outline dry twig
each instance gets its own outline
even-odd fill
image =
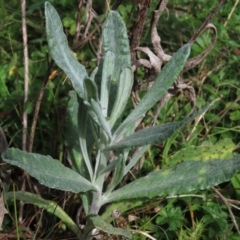
[[[28,99],[29,81],[29,71],[28,52],[27,35],[26,16],[26,0],[21,0],[22,21],[22,26],[23,42],[23,46],[24,64],[24,104],[26,103]],[[27,127],[28,123],[27,114],[26,110],[23,110],[23,117],[22,115],[23,121],[23,125],[22,144],[22,149],[25,150],[26,150],[27,146]]]
[[[42,100],[45,88],[48,82],[50,74],[51,74],[52,67],[54,63],[54,62],[52,59],[51,61],[48,68],[47,72],[43,80],[43,83],[40,90],[36,101],[32,124],[31,129],[29,141],[29,146],[28,151],[31,152],[32,152],[33,145],[34,141],[34,138],[36,127],[37,122],[39,113]]]
[[[227,208],[233,223],[240,237],[240,230],[237,223],[236,219],[231,209],[230,205],[228,201],[228,199],[227,199],[214,187],[212,187],[212,189],[223,202],[226,206]]]
[[[77,44],[79,40],[81,32],[82,25],[81,24],[81,20],[82,12],[83,2],[84,2],[83,0],[79,0],[78,9],[76,24],[76,31],[73,42],[73,46],[74,48]]]

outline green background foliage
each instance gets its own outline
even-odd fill
[[[21,22],[21,6],[19,1],[8,1],[0,0],[0,124],[4,128],[10,147],[21,148],[22,126],[22,111],[27,108],[29,119],[29,129],[32,122],[36,99],[49,69],[51,73],[57,69],[57,74],[54,78],[47,81],[38,119],[33,151],[40,154],[50,155],[68,165],[67,154],[70,150],[65,147],[65,121],[67,105],[70,97],[69,91],[72,87],[64,72],[55,65],[50,67],[50,58],[45,30],[44,9],[44,1],[33,0],[27,1],[27,17],[30,78],[29,101],[23,105],[23,85],[24,71],[23,64]],[[191,155],[191,148],[196,147],[203,159],[209,157],[225,139],[232,139],[227,143],[228,149],[222,154],[236,155],[239,151],[239,139],[240,113],[239,96],[240,24],[239,5],[228,19],[236,1],[230,0],[223,5],[212,21],[218,29],[218,38],[216,46],[199,66],[184,74],[184,77],[189,79],[196,92],[196,105],[199,109],[220,96],[220,99],[196,126],[195,132],[191,133],[191,128],[187,127],[179,131],[164,143],[149,148],[143,159],[141,171],[134,173],[136,177],[141,177],[150,171],[164,167],[165,163],[174,159],[174,163],[179,164],[186,155],[194,160],[196,153]],[[135,214],[139,219],[128,223],[130,229],[135,227],[139,230],[148,232],[157,239],[238,239],[239,236],[234,228],[226,206],[210,191],[193,192],[190,196],[171,199],[155,199],[148,202],[144,201],[141,206],[124,214]],[[188,41],[204,20],[217,2],[216,0],[207,1],[191,0],[175,0],[168,3],[168,11],[163,14],[158,25],[158,31],[161,37],[163,49],[167,53],[172,54]],[[61,18],[70,48],[72,47],[75,33],[78,1],[54,0],[50,1],[57,10]],[[169,100],[158,116],[157,124],[180,120],[191,111],[191,103],[179,92]],[[86,67],[88,74],[96,67],[97,63],[93,50],[97,49],[101,32],[97,30],[91,44],[83,44],[75,53],[78,60]],[[75,195],[66,193],[63,198],[61,192],[43,188],[43,195],[59,203],[69,215],[74,217],[75,212],[80,201]],[[137,4],[130,1],[123,1],[117,10],[121,14],[129,32],[136,18]],[[240,178],[237,174],[230,182],[220,185],[219,190],[223,192],[226,198],[239,199]],[[212,39],[211,34],[206,30],[197,40],[192,47],[191,57],[196,56],[204,50]],[[151,13],[155,8],[158,1],[154,0],[150,7],[140,45],[146,47],[151,47],[149,27],[151,20]],[[13,221],[14,210],[13,202],[8,200],[10,214],[5,217],[3,225],[4,232],[8,232],[15,228]],[[93,1],[93,8],[97,13],[101,21],[105,18],[107,11],[107,5],[102,1]],[[58,228],[51,226],[52,231],[46,231],[43,236],[63,236],[65,232],[64,227],[55,218]],[[142,126],[149,124],[156,109],[154,107],[148,113]],[[137,73],[140,84],[145,85],[141,81],[145,75],[145,68],[140,68]],[[234,208],[233,212],[238,224],[240,224],[239,211]],[[51,223],[44,214],[41,222],[45,226]],[[98,26],[98,22],[93,22],[90,27],[90,32]],[[147,238],[136,234],[133,239],[145,239]],[[29,224],[30,228],[40,236],[35,227]],[[211,146],[210,152],[203,150],[205,146]],[[154,204],[162,210],[154,212]],[[85,23],[85,16],[83,11],[81,22]],[[21,184],[16,180],[16,187],[20,188]],[[26,219],[32,216],[26,214]],[[128,110],[123,114],[128,115]],[[9,183],[8,188],[13,188]]]

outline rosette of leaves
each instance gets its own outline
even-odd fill
[[[67,111],[65,142],[72,162],[72,169],[66,167],[58,161],[48,156],[32,153],[28,153],[15,148],[9,148],[2,155],[3,160],[8,163],[22,168],[44,185],[48,187],[77,193],[81,196],[83,208],[87,217],[86,226],[82,232],[73,221],[59,206],[53,211],[54,202],[48,201],[30,193],[19,192],[15,193],[15,197],[25,202],[35,204],[58,216],[71,230],[75,232],[79,239],[92,239],[94,234],[105,232],[109,234],[121,235],[127,238],[131,239],[131,232],[120,228],[115,228],[106,221],[109,210],[99,217],[99,211],[106,203],[110,208],[122,206],[121,211],[126,211],[148,199],[154,197],[185,193],[194,190],[205,189],[229,180],[240,168],[240,157],[225,161],[216,159],[211,161],[186,161],[174,167],[152,172],[122,187],[118,185],[129,171],[138,161],[147,149],[149,145],[162,142],[169,138],[174,132],[208,110],[209,105],[178,122],[172,122],[135,131],[135,125],[138,119],[143,118],[147,111],[154,106],[173,83],[183,69],[189,55],[191,46],[187,44],[178,50],[160,72],[151,88],[126,118],[122,117],[130,96],[133,83],[133,76],[131,65],[129,42],[125,25],[118,13],[114,11],[110,11],[106,19],[103,29],[103,56],[100,66],[89,75],[83,65],[79,63],[69,47],[59,15],[51,4],[46,1],[45,6],[46,27],[49,50],[52,57],[60,68],[64,71],[71,82],[74,90],[70,92],[70,98]],[[130,149],[140,147],[137,154],[130,156]],[[105,175],[111,173],[111,180],[105,185]],[[13,196],[11,192],[6,194],[7,199]],[[129,204],[122,204],[123,201],[129,201]]]

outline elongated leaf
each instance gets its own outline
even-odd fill
[[[120,118],[126,106],[131,93],[132,88],[133,84],[133,76],[132,69],[130,68],[124,68],[121,73],[119,81],[117,96],[117,97],[114,104],[110,119],[110,124],[112,128],[117,120]]]
[[[95,78],[98,71],[98,67],[96,67],[91,73],[89,78],[93,81],[95,81]]]
[[[115,191],[113,191],[111,195],[103,201],[104,204],[110,202],[128,199],[137,198],[150,198],[158,196],[162,196],[180,194],[190,192],[196,190],[203,190],[227,181],[231,179],[234,175],[240,171],[240,155],[230,160],[224,160],[198,161],[187,161],[180,164],[175,167],[164,170],[153,172],[144,177],[140,178],[129,184]]]
[[[121,212],[122,213],[129,211],[131,209],[135,208],[139,206],[143,206],[143,204],[149,199],[131,199],[133,200],[119,201],[121,202],[112,203],[107,207],[101,216],[105,221],[110,222],[113,220],[112,213],[112,211],[117,210]]]
[[[83,102],[83,100],[81,99],[79,99],[79,107],[77,111],[78,113],[78,120],[79,138],[79,142],[82,154],[84,161],[85,166],[84,167],[82,170],[83,175],[86,179],[89,176],[92,181],[93,174],[93,170],[89,155],[87,148],[87,134],[86,134],[88,127],[87,129],[87,125],[88,113],[87,108]],[[86,168],[88,172],[88,174],[86,174],[86,173]]]
[[[53,214],[63,221],[62,222],[66,224],[66,226],[70,229],[81,239],[83,237],[78,226],[77,226],[68,214],[55,202],[43,199],[41,196],[27,192],[23,192],[19,191],[20,192],[6,192],[4,195],[5,199],[11,200],[15,198],[25,203],[37,205],[39,208],[43,208],[46,209],[49,213]]]
[[[136,154],[131,159],[127,166],[125,167],[124,174],[125,175],[129,172],[131,168],[135,166],[135,165],[143,155],[149,147],[149,145],[147,145],[145,146],[140,148]]]
[[[140,116],[144,115],[147,111],[155,105],[163,95],[169,88],[177,78],[184,66],[190,53],[190,44],[186,44],[176,52],[162,70],[154,82],[154,83],[151,88],[145,95],[138,105],[124,121],[119,127],[113,135],[118,136],[122,134],[122,132],[126,130],[126,129],[133,120],[133,119],[140,118]]]
[[[72,161],[74,170],[84,176],[84,165],[82,157],[81,152],[79,141],[78,117],[78,103],[77,94],[74,90],[69,92],[70,98],[70,100],[68,104],[66,121],[65,142],[66,145],[68,149],[68,152]]]
[[[84,66],[79,63],[76,58],[73,54],[68,45],[67,39],[64,33],[62,24],[59,16],[54,7],[48,2],[46,2],[45,5],[46,29],[48,44],[51,56],[60,68],[64,71],[71,81],[74,88],[80,97],[84,98],[83,81],[87,77],[87,73]]]
[[[114,68],[112,72],[110,87],[109,101],[108,110],[110,114],[117,95],[120,74],[123,69],[127,67],[131,67],[131,58],[130,53],[129,40],[126,29],[125,24],[122,19],[118,12],[114,11],[110,11],[104,24],[103,29],[103,53],[105,57],[108,52],[112,52],[116,58],[112,59]]]
[[[109,99],[110,89],[111,79],[113,74],[115,59],[115,54],[112,52],[108,51],[104,56],[103,68],[102,72],[101,87],[101,93],[100,100],[103,111],[104,118],[108,116],[108,109]]]
[[[10,148],[2,154],[3,160],[8,163],[19,167],[23,169],[28,172],[31,176],[35,177],[40,183],[48,187],[62,190],[67,191],[76,192],[76,193],[80,192],[84,192],[92,190],[96,190],[94,186],[87,180],[82,177],[77,173],[61,164],[58,160],[55,160],[49,156],[44,156],[39,154],[29,153],[14,148]]]
[[[184,120],[177,122],[173,122],[164,124],[159,126],[155,126],[145,129],[140,130],[128,136],[124,139],[121,141],[106,147],[105,149],[108,150],[115,150],[125,148],[140,146],[144,146],[144,145],[161,143],[162,142],[169,138],[174,132],[188,122],[200,115],[208,109],[212,104],[210,104],[202,109],[187,117],[186,116]]]
[[[112,78],[118,80],[121,72],[123,68],[131,66],[131,61],[129,44],[129,40],[126,29],[125,24],[122,19],[118,12],[114,11],[110,11],[104,24],[103,31],[103,51],[105,56],[107,52],[111,52],[114,53],[115,57],[113,60],[114,69]]]
[[[123,140],[115,144],[109,146],[104,149],[109,150],[116,150],[120,149],[133,147],[142,146],[150,144],[154,144],[161,143],[170,137],[172,134],[174,132],[184,124],[184,122],[177,122],[173,123],[167,123],[162,125],[140,130],[127,137]]]
[[[111,182],[105,194],[107,195],[119,184],[122,179],[124,174],[125,162],[125,161],[122,155],[119,155],[118,160],[120,163],[116,168],[114,172],[114,174]]]
[[[91,99],[93,99],[97,101],[99,100],[98,95],[97,86],[94,81],[89,78],[86,78],[84,81],[84,85],[85,95],[89,102],[90,102]]]
[[[104,221],[102,217],[98,216],[93,216],[95,217],[91,217],[91,219],[95,227],[100,230],[107,233],[114,235],[120,235],[125,237],[129,239],[132,239],[132,236],[130,232],[121,228],[115,228],[110,224]]]
[[[115,169],[120,163],[120,161],[118,160],[114,160],[114,161],[108,164],[99,174],[100,175],[105,174],[103,173],[109,172]]]
[[[99,124],[106,133],[108,136],[110,140],[112,137],[110,128],[109,123],[108,123],[103,115],[102,110],[99,104],[93,99],[91,99],[91,104],[92,108],[98,119],[98,122]]]

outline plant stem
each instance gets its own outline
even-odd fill
[[[101,205],[101,192],[97,191],[99,192],[93,192],[93,196],[92,203],[90,210],[90,214],[95,215],[97,215],[100,209]]]

